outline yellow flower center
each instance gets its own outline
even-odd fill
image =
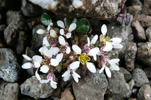
[[[105,35],[101,35],[103,36],[100,36],[100,42],[105,45],[107,41],[108,43],[110,41],[110,39],[107,35],[105,38]]]
[[[88,55],[84,53],[80,54],[80,61],[82,64],[86,64],[90,59]]]

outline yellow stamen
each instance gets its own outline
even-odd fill
[[[82,64],[86,64],[90,59],[88,55],[84,53],[80,54],[80,61]]]
[[[107,41],[108,43],[110,40],[110,39],[107,35],[105,38],[105,35],[101,35],[100,38],[100,42],[105,45]]]

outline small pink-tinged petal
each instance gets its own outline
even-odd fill
[[[86,64],[89,71],[93,73],[97,72],[96,71],[96,69],[93,63],[87,62]]]
[[[42,29],[39,29],[35,32],[38,34],[44,34],[46,31]]]
[[[96,43],[98,39],[98,35],[96,35],[92,38],[91,43],[91,44],[95,44]]]
[[[101,31],[103,35],[106,35],[107,31],[107,27],[104,23],[101,28]]]
[[[66,46],[67,48],[66,49],[66,53],[69,54],[71,52],[70,47]]]
[[[50,70],[49,69],[48,65],[43,65],[42,67],[41,65],[40,71],[44,73],[46,73]]]
[[[97,56],[95,56],[99,53],[99,49],[100,48],[96,47],[92,49],[88,52],[89,57],[90,56],[94,56],[93,57],[95,61],[97,60]]]
[[[77,24],[73,23],[69,26],[69,32],[71,32],[76,29],[76,25]]]
[[[79,67],[80,63],[79,61],[76,61],[72,63],[71,62],[70,67],[72,69],[77,69]]]
[[[50,84],[53,89],[56,89],[57,87],[57,83],[51,79],[51,80]]]
[[[90,38],[88,37],[87,36],[88,46],[90,46]]]
[[[51,36],[55,38],[57,37],[56,31],[52,29],[50,31],[50,36]]]
[[[68,70],[61,76],[63,77],[68,76],[70,73],[70,71]]]
[[[79,80],[76,73],[74,71],[72,75],[72,76],[77,83],[79,82]]]
[[[111,78],[111,72],[109,68],[107,67],[105,67],[105,71],[108,77]]]
[[[49,52],[53,55],[59,54],[57,53],[61,50],[57,47],[51,47],[53,48],[49,49]]]
[[[30,57],[24,54],[22,55],[26,60],[31,61],[32,59]]]
[[[77,54],[81,54],[82,51],[80,47],[76,45],[73,45],[72,47],[73,51]]]
[[[75,77],[80,78],[81,78],[79,74],[77,74],[74,70],[72,73]]]
[[[59,61],[55,59],[51,58],[50,63],[50,65],[54,66],[58,66],[59,65]]]
[[[113,47],[111,43],[110,42],[106,42],[106,44],[104,48],[103,47],[103,51],[107,51],[105,52],[111,51]]]
[[[38,55],[36,55],[32,57],[33,61],[40,63],[42,62],[42,57]]]
[[[23,70],[24,69],[27,69],[32,68],[33,64],[29,62],[25,63],[22,65]]]
[[[64,46],[66,45],[66,42],[63,36],[59,36],[59,38],[58,39],[60,44]]]
[[[64,22],[60,20],[58,20],[57,23],[58,26],[62,28],[65,28]]]
[[[67,39],[71,38],[71,33],[70,32],[66,34],[66,38],[69,38]]]
[[[102,73],[104,70],[106,66],[104,65],[99,72],[100,73]]]
[[[47,46],[47,47],[51,45],[49,43],[47,37],[44,37],[43,40],[43,46]]]
[[[61,53],[56,56],[56,61],[57,59],[60,63],[63,57],[63,53]]]
[[[35,75],[38,80],[41,81],[40,75],[38,73],[38,68],[35,72]]]

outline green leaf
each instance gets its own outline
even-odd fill
[[[71,23],[76,23],[77,21],[77,19],[75,17],[74,19],[70,18],[65,18],[65,26],[68,27],[69,27]]]
[[[75,30],[77,32],[81,33],[85,33],[89,31],[89,24],[86,18],[82,18],[78,20],[76,24],[77,24],[77,26]]]
[[[41,23],[45,25],[46,26],[48,26],[52,21],[51,17],[46,13],[44,13],[43,15],[42,13],[41,19]]]

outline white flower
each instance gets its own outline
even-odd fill
[[[31,61],[29,62],[27,62],[22,65],[23,70],[24,69],[28,69],[33,67],[38,68],[40,67],[42,61],[42,57],[38,55],[36,55],[31,58],[28,56],[24,54],[22,55],[27,61]]]
[[[59,39],[59,44],[61,44],[61,45],[66,47],[66,53],[69,54],[71,50],[70,51],[70,47],[69,47],[67,42],[65,40],[63,36],[59,36],[58,41]]]
[[[89,56],[93,56],[94,60],[98,59],[97,58],[96,54],[97,55],[99,51],[99,47],[98,49],[97,47],[92,49],[87,53],[89,54],[83,53],[82,54],[82,50],[76,45],[73,45],[72,48],[75,53],[81,55],[79,57],[79,61],[74,61],[76,62],[71,63],[70,68],[73,69],[77,69],[79,67],[80,63],[85,64],[86,64],[87,67],[90,72],[95,73],[96,71],[96,69],[93,63],[87,61],[91,60],[90,59]]]
[[[46,33],[46,31],[42,29],[39,29],[35,32],[38,34],[42,34]]]
[[[46,36],[45,38],[44,36],[43,41],[43,46],[49,47],[50,45]]]
[[[57,54],[56,58],[57,59],[51,58],[50,63],[50,65],[54,66],[58,66],[61,61],[63,57],[63,53],[59,53],[61,54]]]
[[[75,72],[76,71],[69,68],[68,69],[62,76],[64,80],[64,81],[68,81],[71,76],[72,76],[77,83],[79,82],[79,78],[81,78],[80,75]]]
[[[60,34],[66,37],[67,38],[71,38],[71,32],[76,29],[76,24],[74,23],[71,24],[68,29],[68,32],[66,34],[64,30],[66,29],[64,24],[63,21],[59,20],[58,19],[57,24],[58,26],[62,28],[61,30],[60,28]]]
[[[87,36],[88,46],[93,45],[97,42],[98,38],[98,35],[95,35],[90,42],[90,38],[88,37]]]
[[[49,69],[49,66],[47,65],[43,65],[40,67],[40,71],[44,73],[48,73]]]
[[[118,65],[116,64],[118,64],[120,60],[118,59],[112,59],[107,62],[111,65],[108,67],[107,67],[105,63],[99,72],[100,73],[102,73],[105,68],[105,71],[108,77],[110,78],[111,76],[111,70],[114,70],[119,71],[120,69]]]
[[[107,27],[104,23],[101,28],[101,31],[103,35],[106,35],[107,31]]]

